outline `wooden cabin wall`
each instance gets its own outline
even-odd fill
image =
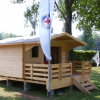
[[[66,43],[61,41],[58,41],[55,39],[51,41],[51,46],[57,47],[61,47],[61,55],[60,53],[61,57],[60,60],[61,58],[61,63],[66,63],[67,61],[67,56],[66,47]]]
[[[25,49],[28,51],[26,51],[25,56],[25,62],[28,63],[42,63],[40,64],[44,63],[44,54],[43,53],[40,45],[34,45],[32,46],[30,43],[30,48],[29,47],[29,45],[25,45]],[[33,57],[32,59],[32,50],[31,52],[32,48],[33,47],[35,46],[38,46],[38,57]],[[27,48],[28,48],[28,49],[27,49]]]
[[[23,78],[23,74],[22,63],[22,45],[10,45],[6,46],[1,46],[0,49],[0,75],[5,76],[12,77]]]
[[[38,44],[39,49],[39,56],[37,57],[32,58],[31,55],[32,57],[31,52],[32,47],[37,46],[37,45],[33,44],[28,44],[26,45],[25,46],[25,51],[26,49],[25,58],[25,62],[28,63],[44,63],[44,54],[43,54],[41,46],[39,45]],[[67,61],[67,56],[66,47],[66,43],[60,41],[52,40],[51,42],[51,46],[54,47],[61,47],[61,51],[60,54],[61,56],[60,57],[61,63],[66,63]]]

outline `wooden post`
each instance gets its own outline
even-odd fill
[[[23,78],[25,78],[25,46],[26,45],[22,44],[22,58],[23,56],[22,60],[22,64],[24,65],[22,65],[23,69]]]
[[[85,62],[82,62],[82,76],[86,75],[85,74]]]
[[[50,71],[50,83],[52,80],[52,66],[51,64]]]
[[[72,72],[74,75],[74,62],[70,62],[72,63]]]
[[[63,79],[62,78],[62,67],[60,63],[59,65],[59,80]]]
[[[33,79],[33,67],[32,63],[30,67],[31,71],[30,69],[31,73],[31,79]]]
[[[91,71],[92,63],[90,60],[89,67],[89,75],[91,75]]]
[[[71,73],[71,78],[72,76],[72,72],[73,68],[72,67],[72,63],[70,61]]]

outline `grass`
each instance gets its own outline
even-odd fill
[[[47,88],[43,85],[33,84],[31,85],[33,86],[31,91],[26,91],[28,92],[23,91],[23,84],[22,82],[18,82],[14,83],[15,84],[11,87],[7,87],[6,84],[6,82],[4,81],[2,82],[0,82],[0,100],[46,100],[48,99],[46,95],[46,91],[45,88]],[[49,99],[52,100],[100,100],[100,91],[96,90],[91,90],[91,92],[90,90],[91,94],[88,94],[80,92],[74,85],[74,89],[70,92],[68,88],[64,88],[56,90],[55,91],[55,95],[51,98]],[[99,90],[100,88],[100,66],[98,67],[92,67],[92,69],[91,82],[97,86]]]

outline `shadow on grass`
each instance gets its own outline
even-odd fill
[[[6,85],[6,81],[1,81],[0,84],[0,92],[1,90],[0,96],[0,100],[13,100],[12,98],[14,98],[14,100],[39,100],[43,100],[47,99],[47,95],[46,86],[45,85],[33,84],[32,82],[31,86],[31,90],[26,92],[26,91],[23,90],[24,85],[23,82],[12,81],[12,86],[11,87],[7,87]],[[4,92],[7,94],[2,93]]]

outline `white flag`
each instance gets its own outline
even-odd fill
[[[92,59],[97,63],[97,68],[99,64],[99,52],[98,50],[96,54]]]
[[[43,52],[48,60],[51,60],[50,52],[50,48],[51,34],[52,20],[53,14],[54,4],[55,0],[40,0],[39,11],[39,29],[40,41]]]

